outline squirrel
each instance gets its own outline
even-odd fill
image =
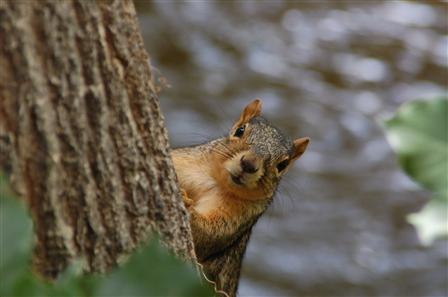
[[[206,273],[219,283],[219,273],[224,267],[208,267],[207,263],[220,263],[224,261],[214,261],[213,257],[226,254],[227,249],[231,247],[237,247],[244,250],[238,252],[241,259],[244,253],[247,241],[253,226],[272,201],[274,194],[282,176],[286,173],[291,166],[305,151],[310,140],[307,136],[293,141],[284,134],[261,115],[262,103],[260,99],[255,99],[245,107],[240,116],[231,129],[229,134],[221,138],[199,145],[174,149],[171,153],[184,203],[190,215],[190,222],[196,255],[200,263],[204,264],[204,269]],[[222,289],[227,289],[236,291],[238,279],[231,289],[224,284],[217,284]],[[237,243],[241,238],[245,238],[244,244]],[[239,276],[240,262],[237,267]],[[234,256],[236,253],[227,253]]]

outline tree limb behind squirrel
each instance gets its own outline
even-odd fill
[[[309,142],[307,137],[291,140],[261,116],[261,101],[257,99],[246,106],[239,119],[231,129],[229,135],[201,145],[176,149],[171,153],[185,204],[189,212],[196,254],[208,277],[215,281],[219,290],[223,290],[233,297],[236,293],[241,263],[252,227],[271,202],[281,178],[291,166],[304,152]]]

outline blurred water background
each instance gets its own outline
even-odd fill
[[[448,7],[447,1],[166,1],[136,2],[141,28],[156,72],[169,83],[159,96],[173,147],[205,142],[226,133],[241,110],[252,98],[263,98],[265,116],[293,137],[309,136],[313,139],[308,150],[284,179],[273,205],[256,226],[245,258],[239,292],[241,296],[448,296],[447,239],[440,239],[427,246],[422,245],[413,226],[406,221],[407,214],[420,210],[430,195],[421,190],[402,172],[378,122],[381,118],[387,118],[402,103],[413,99],[447,93]]]

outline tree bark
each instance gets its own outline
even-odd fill
[[[0,166],[9,176],[13,186],[27,204],[34,223],[35,238],[34,265],[36,271],[46,278],[55,278],[75,258],[83,259],[87,271],[105,272],[146,239],[151,231],[159,233],[162,241],[181,257],[195,260],[188,215],[180,197],[175,174],[170,156],[166,132],[150,70],[149,60],[140,34],[132,1],[91,2],[87,1],[0,1]]]

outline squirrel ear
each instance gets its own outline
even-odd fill
[[[293,141],[294,149],[291,159],[294,160],[300,157],[305,151],[310,141],[310,138],[308,137],[302,137],[304,138],[299,138]]]
[[[239,125],[246,123],[251,119],[261,114],[262,107],[262,103],[260,99],[257,98],[247,105],[242,112],[239,119],[238,124]]]

